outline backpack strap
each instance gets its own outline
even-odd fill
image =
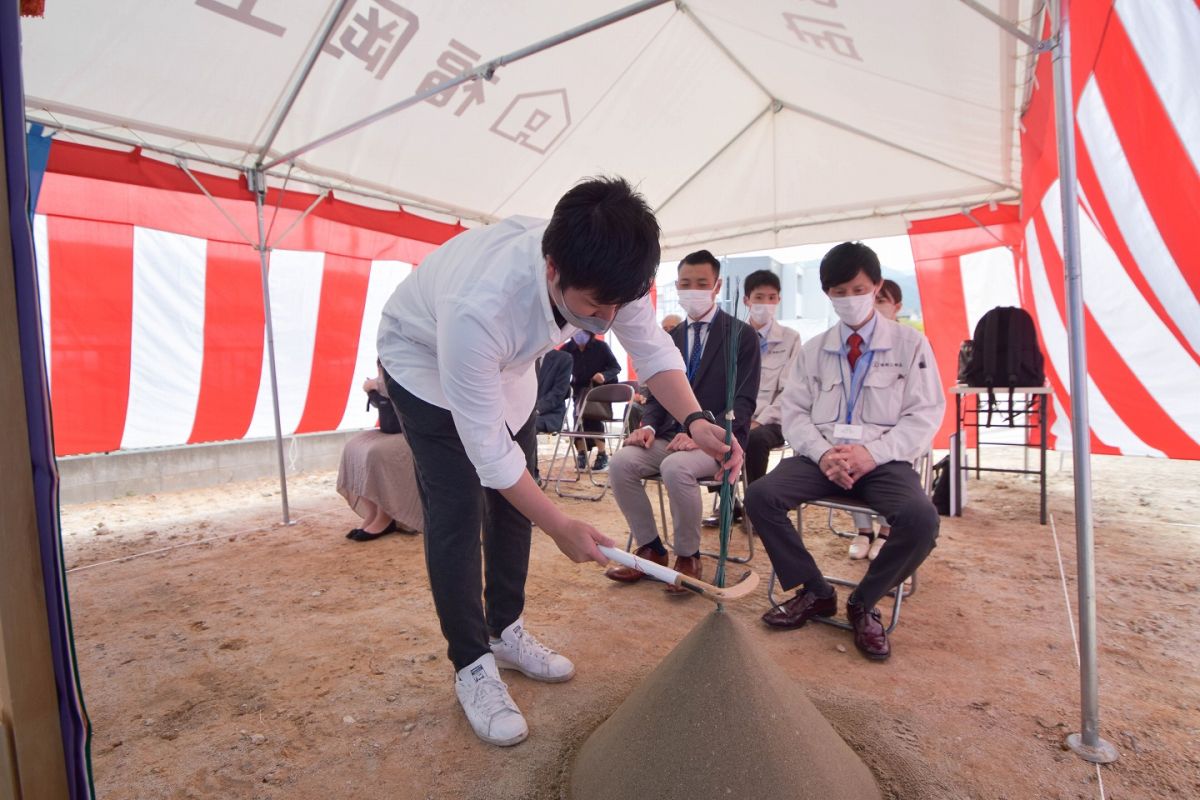
[[[1015,427],[1014,391],[1018,380],[1017,371],[1025,337],[1025,328],[1018,309],[1009,308],[1006,317],[1008,323],[1006,341],[1009,346],[1006,349],[1007,373],[1009,384],[1009,408],[1008,419],[1009,427]]]
[[[1003,312],[997,308],[986,313],[982,321],[985,346],[983,356],[983,364],[985,380],[988,390],[988,410],[986,426],[990,428],[992,421],[993,407],[995,402],[994,389],[997,361],[996,349],[999,345],[1000,321]]]

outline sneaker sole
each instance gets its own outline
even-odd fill
[[[532,673],[512,662],[508,662],[496,655],[495,660],[497,668],[517,671],[529,678],[544,683],[562,683],[571,680],[575,674],[574,667],[569,674],[559,677],[546,677]]]
[[[476,734],[480,740],[492,745],[502,747],[509,747],[520,743],[528,738],[528,730],[518,736],[507,739],[501,739],[485,736],[476,732]]]

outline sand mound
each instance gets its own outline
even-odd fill
[[[749,638],[727,614],[715,612],[706,617],[589,738],[580,751],[571,779],[570,798],[577,800],[647,797],[662,800],[704,800],[708,798],[753,798],[763,800],[878,800],[881,796],[871,772],[829,724],[799,688],[783,677],[770,659],[755,651]]]

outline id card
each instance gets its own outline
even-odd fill
[[[863,425],[859,424],[850,424],[841,423],[835,424],[834,431],[834,437],[842,443],[857,443],[862,441],[863,437]]]

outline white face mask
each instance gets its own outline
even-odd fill
[[[865,294],[830,298],[834,311],[842,322],[851,327],[864,323],[870,315],[875,306],[875,292]]]
[[[574,313],[567,305],[561,288],[556,281],[554,286],[550,293],[550,298],[564,319],[573,326],[596,335],[601,335],[605,333],[612,327],[614,320],[605,320],[601,318],[592,316],[580,316]],[[556,297],[553,289],[557,289],[557,297]]]
[[[777,307],[777,304],[751,304],[749,307],[748,317],[750,322],[758,327],[762,327],[774,318]]]
[[[680,289],[678,293],[678,299],[681,306],[688,315],[694,319],[702,316],[713,306],[714,298],[712,290],[701,289],[697,290]]]

